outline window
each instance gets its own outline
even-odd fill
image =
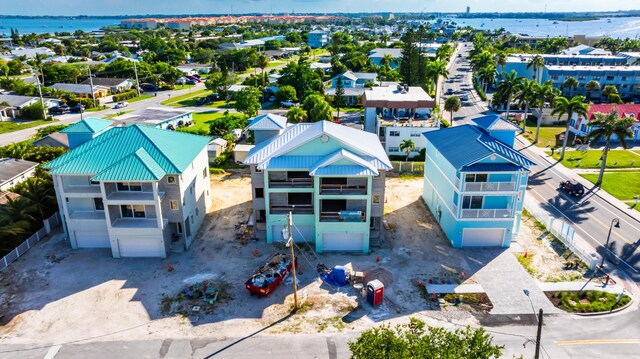
[[[627,79],[627,77],[626,76],[622,76],[621,80],[624,81],[628,80]]]
[[[199,216],[199,209],[197,208],[196,207],[195,212],[196,216]]]
[[[190,193],[193,194],[193,191],[194,185],[190,186],[189,190],[190,188]]]
[[[575,121],[573,118],[570,122],[570,126],[575,126]]]
[[[178,208],[178,202],[175,200],[171,200],[170,203],[170,209],[173,210],[177,210]]]
[[[389,147],[389,152],[400,152],[399,147]]]
[[[487,182],[488,178],[488,175],[486,174],[466,174],[465,179],[466,182]]]
[[[464,196],[463,199],[463,208],[466,209],[480,209],[482,208],[483,198],[482,196]]]
[[[203,178],[206,178],[207,174],[207,168],[206,166],[203,170]]]
[[[93,185],[99,185],[99,182],[97,181],[90,180],[90,184]]]
[[[389,136],[392,137],[399,137],[400,135],[400,131],[395,130],[391,130],[389,133]]]
[[[194,224],[194,218],[192,214],[190,217],[191,224]]]
[[[104,209],[104,204],[102,198],[94,198],[94,207],[96,211],[103,211]]]
[[[255,188],[255,198],[264,198],[264,189],[262,188]]]
[[[586,125],[584,124],[581,125],[581,130],[582,132],[586,132]]]
[[[373,194],[372,201],[373,204],[380,204],[380,194],[375,193],[377,194]]]
[[[142,191],[142,188],[141,183],[137,182],[118,182],[117,185],[117,190],[120,191]]]
[[[608,81],[612,81],[614,80],[614,76],[608,75],[610,76],[606,76],[606,80]]]
[[[182,224],[183,223],[179,222],[177,223],[176,224],[176,231],[178,234],[182,234],[183,230],[182,228]]]
[[[123,219],[124,218],[145,218],[146,216],[145,210],[143,205],[121,205],[121,210]]]
[[[410,137],[420,137],[421,133],[420,135],[420,132],[416,131],[413,131],[410,133]]]
[[[176,182],[176,180],[175,176],[168,176],[167,179],[167,183],[172,184]]]

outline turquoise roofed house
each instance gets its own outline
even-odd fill
[[[472,119],[472,120],[477,126],[483,128],[489,135],[511,147],[513,147],[515,142],[515,136],[517,131],[522,131],[522,128],[505,119],[498,115],[490,115]]]
[[[206,137],[165,130],[143,125],[134,125],[126,127],[105,127],[99,136],[90,139],[45,165],[53,179],[60,212],[63,218],[63,227],[73,248],[110,248],[114,257],[167,257],[170,250],[183,251],[191,245],[211,203],[207,145],[211,139]],[[79,132],[91,130],[78,123],[66,129]],[[91,126],[105,123],[88,121]]]
[[[474,120],[478,125],[469,124],[423,133],[427,141],[423,198],[429,209],[439,223],[454,248],[477,247],[509,247],[512,240],[518,237],[525,193],[530,170],[533,162],[509,145],[518,128],[495,118],[482,118]],[[494,134],[502,140],[490,135]]]
[[[109,120],[100,119],[100,118],[89,117],[73,124],[59,132],[63,134],[66,134],[68,141],[69,148],[72,149],[98,136],[113,126],[114,122]]]
[[[288,125],[277,118],[258,117],[253,119],[248,129],[255,132],[256,145],[243,162],[251,167],[253,200],[253,216],[255,220],[257,238],[265,238],[270,243],[283,241],[283,230],[286,226],[288,213],[292,213],[294,228],[292,235],[295,241],[305,241],[315,245],[316,252],[343,251],[368,253],[371,246],[378,245],[382,238],[382,222],[384,202],[386,173],[392,166],[377,136],[370,133],[326,121]]]

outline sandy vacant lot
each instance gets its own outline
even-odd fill
[[[212,337],[224,338],[245,336],[287,316],[291,307],[291,286],[284,283],[268,298],[250,297],[243,283],[279,247],[251,241],[244,245],[235,239],[234,228],[237,223],[247,219],[250,213],[250,179],[247,173],[237,172],[223,176],[215,176],[212,181],[214,204],[196,240],[188,252],[172,254],[168,259],[113,259],[109,250],[71,250],[60,234],[39,244],[0,275],[0,343],[65,343],[69,341]],[[410,179],[390,178],[387,183],[386,220],[390,228],[381,247],[366,255],[323,254],[317,257],[309,246],[301,245],[299,253],[303,274],[299,276],[300,292],[305,299],[301,312],[268,329],[273,334],[293,332],[316,333],[368,328],[385,320],[402,320],[417,313],[427,320],[451,320],[471,324],[474,320],[467,309],[456,307],[443,308],[422,297],[416,283],[430,279],[460,281],[460,272],[465,270],[467,281],[474,282],[473,274],[496,254],[489,251],[467,252],[452,249],[421,200],[422,178]],[[367,279],[380,278],[386,285],[385,305],[374,309],[362,304],[361,296],[350,288],[332,288],[316,278],[315,267],[320,261],[328,266],[347,265],[369,274]],[[174,314],[176,294],[188,286],[206,280],[223,289],[219,301],[207,308],[207,312]],[[169,264],[175,269],[170,272],[166,269]]]

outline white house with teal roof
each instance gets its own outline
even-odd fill
[[[170,250],[184,251],[191,245],[211,203],[207,146],[210,138],[141,125],[124,127],[112,127],[45,165],[53,178],[60,212],[63,218],[63,226],[73,248],[110,248],[114,257],[167,257]]]
[[[60,133],[66,134],[68,139],[69,148],[72,149],[98,136],[113,126],[113,121],[90,117],[84,119],[69,126],[60,131]]]
[[[384,212],[385,174],[392,166],[376,135],[341,125],[325,121],[284,126],[282,122],[260,116],[252,120],[249,129],[255,132],[256,144],[243,163],[250,165],[252,178],[253,202],[253,215],[255,219],[258,238],[265,238],[269,243],[283,241],[283,230],[287,224],[287,215],[292,213],[294,227],[292,235],[296,241],[305,241],[315,244],[316,252],[335,251],[347,251],[368,253],[371,245],[379,244],[382,237],[382,220]]]
[[[439,223],[453,247],[508,247],[519,231],[524,199],[530,168],[534,163],[511,147],[517,129],[502,119],[478,119],[479,126],[469,124],[423,133],[427,139],[423,198],[431,212]]]

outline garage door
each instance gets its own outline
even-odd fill
[[[465,228],[463,231],[463,236],[462,247],[501,247],[504,239],[505,229],[503,228],[481,228]]]
[[[130,237],[126,238],[119,238],[118,241],[121,257],[165,257],[165,249],[162,243],[162,239],[158,237]]]
[[[363,251],[364,234],[360,233],[323,233],[323,251]]]
[[[310,242],[314,242],[315,238],[313,228],[313,226],[309,225],[298,225],[293,228],[293,235],[294,241],[299,242],[304,242],[302,241]],[[286,227],[284,226],[272,226],[273,242],[284,241],[282,230]]]
[[[78,248],[110,248],[111,246],[109,238],[109,234],[106,232],[77,231],[76,231],[75,232],[76,242]]]

